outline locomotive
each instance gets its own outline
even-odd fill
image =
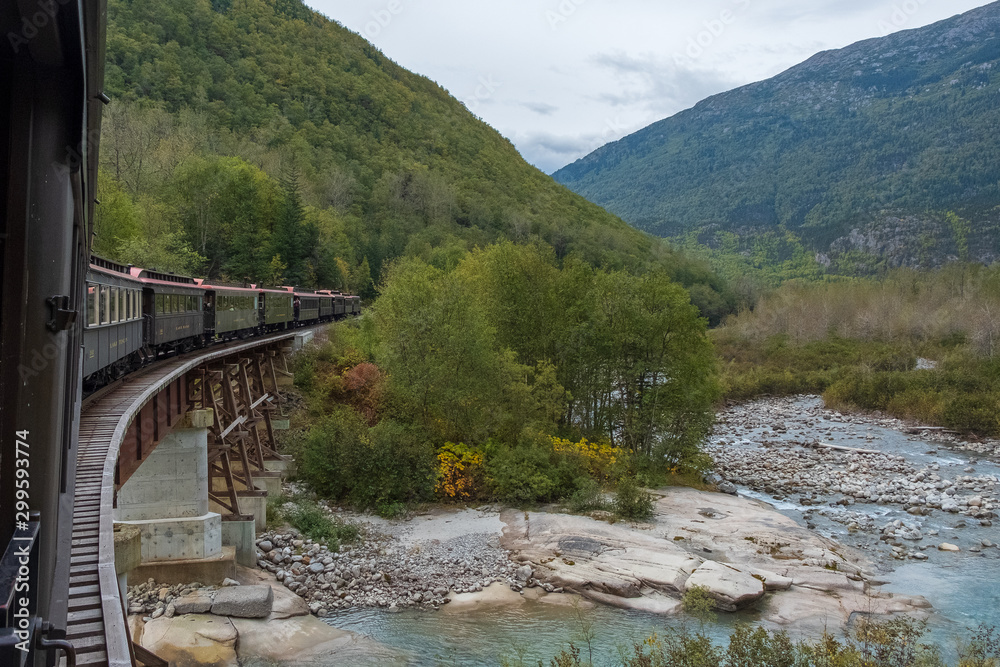
[[[270,288],[254,284],[236,285],[128,266],[92,255],[86,277],[86,297],[83,342],[83,377],[86,390],[102,386],[163,356],[192,350],[217,342],[246,338],[330,321],[361,313],[360,297],[329,290],[314,291],[293,287]]]

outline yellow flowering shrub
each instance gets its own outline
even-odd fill
[[[439,451],[437,457],[438,461],[437,482],[434,492],[448,500],[470,500],[480,497],[483,491],[483,484],[484,474],[483,467],[484,459],[481,453],[463,444],[446,443]]]
[[[577,442],[553,436],[551,439],[553,448],[557,452],[579,457],[585,461],[589,474],[597,480],[603,482],[611,480],[613,476],[612,467],[621,457],[623,453],[621,449],[613,446],[607,442],[590,442],[585,438]]]

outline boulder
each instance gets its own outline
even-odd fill
[[[238,667],[238,660],[235,648],[238,637],[236,630],[229,620],[205,615],[184,615],[171,618],[162,617],[144,624],[141,640],[141,645],[170,663],[171,667],[204,667],[208,665],[215,667]]]
[[[943,543],[938,546],[938,551],[953,552],[959,552],[961,548],[956,545],[949,543]]]
[[[208,613],[212,607],[212,597],[206,592],[198,591],[188,595],[180,597],[173,602],[174,610],[176,615]]]
[[[271,612],[273,597],[273,592],[270,586],[264,585],[252,585],[250,586],[233,586],[220,589],[216,594],[211,610],[213,615],[243,618],[266,618]]]
[[[731,612],[747,608],[761,598],[765,594],[764,584],[761,580],[746,572],[729,565],[712,561],[706,561],[691,574],[685,585],[686,591],[698,586],[704,588],[715,601],[716,607],[723,611]]]

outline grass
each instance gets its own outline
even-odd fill
[[[332,516],[314,501],[304,496],[290,498],[283,496],[268,498],[267,521],[269,526],[285,522],[306,537],[324,545],[336,552],[342,544],[356,542],[360,537],[360,530],[356,525]]]

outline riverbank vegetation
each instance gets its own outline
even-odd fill
[[[1000,425],[1000,267],[955,264],[935,272],[896,271],[881,279],[849,280],[833,283],[788,283],[760,300],[754,309],[732,317],[712,335],[721,361],[724,396],[730,400],[744,400],[763,395],[789,395],[807,392],[822,393],[829,407],[881,411],[901,418],[914,419],[981,436],[998,435]],[[932,361],[917,368],[918,357]]]
[[[957,647],[958,661],[943,659],[939,648],[924,641],[926,624],[903,618],[885,620],[861,618],[846,637],[837,637],[826,631],[819,640],[794,642],[785,631],[772,632],[758,626],[736,625],[726,645],[720,645],[705,634],[684,629],[671,629],[619,650],[621,667],[947,667],[997,667],[1000,663],[1000,640],[992,628],[981,627]],[[587,667],[592,665],[574,644],[549,661],[550,667]],[[500,662],[505,667],[525,667],[522,661],[507,659]]]
[[[652,502],[635,484],[659,483],[672,473],[705,469],[708,463],[698,448],[711,426],[718,389],[713,352],[706,334],[706,325],[684,289],[659,270],[642,274],[596,269],[576,259],[559,262],[550,247],[505,242],[466,254],[446,269],[413,257],[397,261],[387,273],[378,298],[362,321],[333,326],[329,343],[296,359],[295,382],[306,397],[312,428],[292,446],[304,480],[324,497],[390,513],[400,504],[427,501],[498,501],[519,505],[576,498],[580,506],[596,501],[602,485],[619,487],[618,514],[638,519],[648,514]]]

